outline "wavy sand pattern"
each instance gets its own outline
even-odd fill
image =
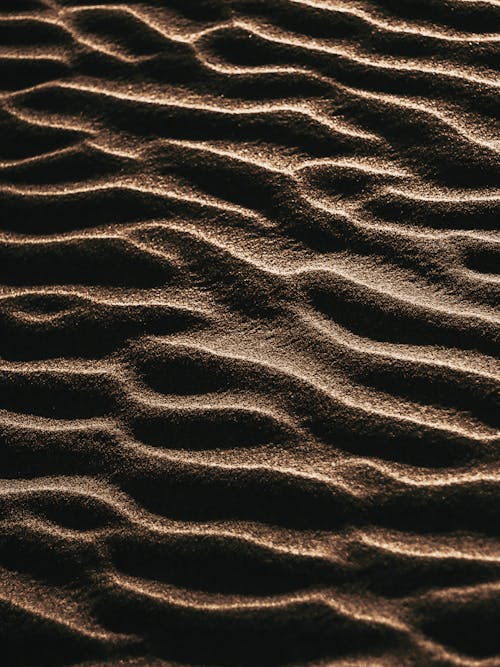
[[[0,7],[1,108],[0,173],[0,425],[3,473],[0,483],[0,629],[2,665],[297,665],[500,666],[499,321],[500,89],[500,2],[491,0],[103,0],[2,0]]]

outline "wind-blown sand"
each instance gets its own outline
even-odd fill
[[[500,107],[500,3],[496,0],[100,0],[1,0],[0,7],[1,108],[0,171],[0,442],[0,663],[5,666],[120,665],[195,665],[500,666],[499,297]]]

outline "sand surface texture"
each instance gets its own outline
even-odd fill
[[[85,665],[220,666],[314,665],[491,667],[500,665],[499,321],[500,85],[500,1],[494,0],[152,0],[0,0],[0,663],[8,667]]]

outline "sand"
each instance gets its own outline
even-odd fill
[[[6,667],[86,665],[259,667],[285,665],[492,667],[500,665],[499,321],[500,85],[500,3],[493,0],[4,0],[0,1],[0,443],[0,663]]]

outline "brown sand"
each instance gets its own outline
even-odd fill
[[[0,428],[2,471],[0,483],[0,663],[5,666],[120,665],[366,665],[491,667],[500,663],[499,329],[498,325],[500,161],[499,105],[500,3],[494,0],[104,0],[0,0],[1,107],[0,172]]]

